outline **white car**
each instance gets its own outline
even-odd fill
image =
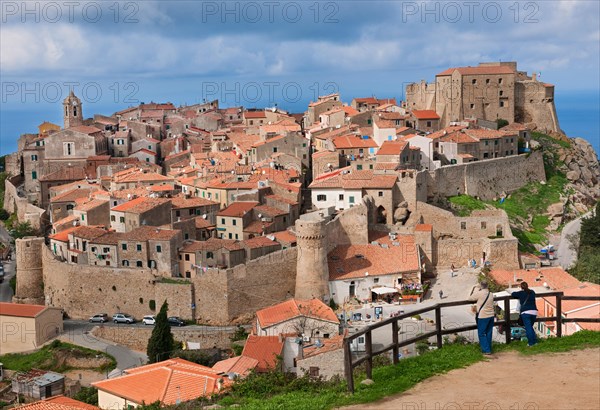
[[[145,325],[155,325],[155,317],[152,315],[148,315],[143,317],[142,322]]]

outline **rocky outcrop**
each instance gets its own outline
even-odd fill
[[[566,188],[569,195],[565,199],[565,204],[571,205],[565,208],[565,215],[566,219],[571,219],[580,214],[585,212],[600,199],[600,165],[597,154],[589,142],[581,138],[568,139],[572,147],[568,148],[561,147],[558,152],[558,158],[561,163],[558,169],[564,172],[569,182]]]

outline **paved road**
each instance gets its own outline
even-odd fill
[[[147,362],[147,355],[110,342],[95,337],[89,332],[93,327],[93,325],[83,321],[64,320],[64,332],[60,339],[67,342],[92,349],[105,352],[115,357],[117,364],[117,368],[120,370],[139,366]]]
[[[588,213],[570,222],[563,227],[561,234],[559,243],[556,246],[557,249],[556,254],[557,258],[555,263],[565,269],[570,268],[576,260],[577,256],[576,252],[572,248],[571,250],[570,241],[566,238],[568,235],[577,234],[578,237],[581,226],[581,219],[590,215],[590,213]]]

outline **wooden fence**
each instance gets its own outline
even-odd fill
[[[367,328],[348,336],[344,340],[345,372],[349,391],[354,393],[354,386],[353,369],[365,362],[367,378],[372,378],[373,358],[377,356],[392,350],[393,364],[399,363],[399,354],[400,348],[431,337],[435,335],[437,348],[443,348],[443,336],[460,332],[469,331],[477,329],[476,323],[469,325],[448,329],[444,329],[442,325],[442,309],[450,307],[465,305],[471,305],[475,302],[465,300],[440,303],[395,316],[372,325]],[[562,317],[562,301],[568,300],[591,301],[600,301],[600,296],[565,296],[563,292],[548,292],[535,295],[542,298],[555,297],[555,307],[556,315],[549,317],[538,317],[535,321],[551,321],[556,322],[556,337],[562,337],[562,324],[569,322],[600,322],[600,318],[580,318],[572,317],[566,318]],[[406,340],[399,341],[399,321],[418,315],[427,313],[435,311],[435,330],[421,334]],[[498,302],[503,302],[504,319],[495,321],[494,326],[505,325],[505,343],[511,343],[511,325],[517,321],[510,319],[510,305],[511,295],[493,298]],[[372,331],[387,326],[391,326],[392,343],[378,350],[373,351]],[[352,349],[352,342],[362,336],[365,336],[365,354],[354,359]]]

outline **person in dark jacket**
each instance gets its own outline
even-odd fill
[[[537,317],[538,313],[535,298],[536,300],[536,295],[533,290],[529,289],[527,282],[521,282],[521,291],[512,292],[512,299],[518,299],[520,303],[520,316],[525,328],[528,346],[534,346],[537,342],[537,338],[533,326]]]

